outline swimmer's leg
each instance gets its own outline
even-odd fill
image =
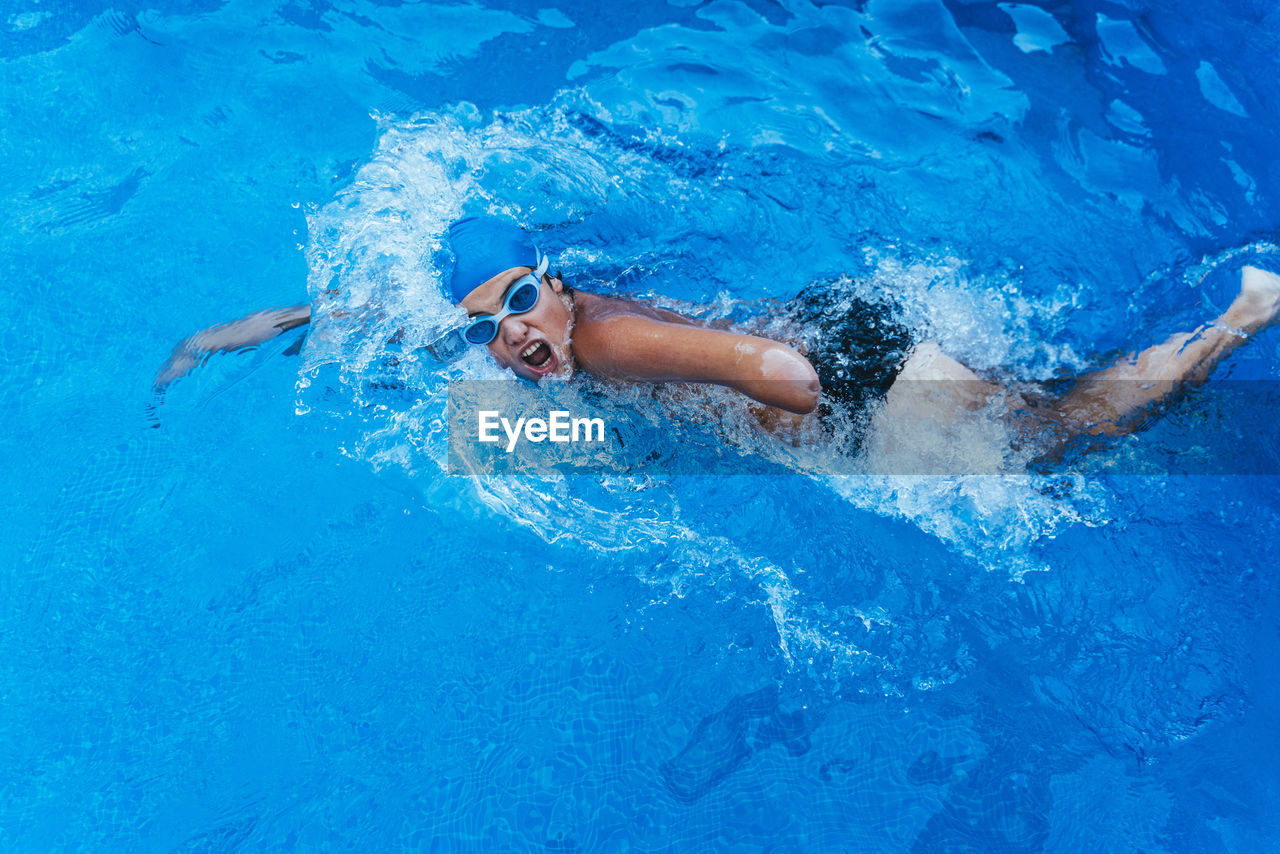
[[[1003,415],[1002,404],[1021,402],[1013,390],[981,378],[969,368],[943,352],[936,342],[924,342],[914,348],[884,398],[883,405],[873,408],[863,447],[873,468],[888,465],[881,473],[893,473],[895,465],[926,466],[919,472],[958,473],[956,465],[966,466],[969,455],[964,446],[981,436],[988,437],[988,407],[993,405],[992,414]]]
[[[1162,343],[1121,359],[1109,367],[1081,376],[1073,390],[1056,403],[1055,409],[1068,433],[1097,435],[1120,435],[1133,431],[1163,402],[1186,387],[1201,384],[1223,358],[1252,335],[1280,320],[1280,275],[1247,266],[1241,270],[1241,290],[1226,311],[1214,321],[1190,333],[1175,334]]]
[[[969,368],[943,352],[937,342],[924,342],[915,347],[886,395],[884,408],[898,415],[930,418],[934,420],[952,420],[961,410],[976,411],[986,406],[991,397],[1003,390],[1000,386],[982,379]]]

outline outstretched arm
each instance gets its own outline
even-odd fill
[[[154,387],[159,390],[185,375],[211,355],[218,352],[230,352],[261,344],[291,330],[310,323],[310,304],[299,304],[287,308],[273,309],[256,312],[238,320],[211,327],[193,335],[178,344],[161,368],[154,382]]]

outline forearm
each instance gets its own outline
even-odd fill
[[[310,304],[299,304],[287,308],[266,310],[254,313],[238,320],[205,329],[179,343],[161,368],[154,382],[155,387],[161,388],[182,377],[211,354],[219,352],[229,352],[259,345],[293,329],[306,325],[310,320]]]

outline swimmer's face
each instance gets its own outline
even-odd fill
[[[490,353],[499,364],[526,379],[537,381],[549,375],[567,379],[574,369],[568,341],[573,317],[565,300],[561,298],[563,283],[557,278],[543,275],[538,303],[530,311],[505,317],[500,324],[497,336],[487,345]],[[516,282],[533,271],[530,267],[517,267],[505,271],[488,280],[466,296],[461,303],[471,317],[499,314],[509,290]]]

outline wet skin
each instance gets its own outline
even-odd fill
[[[535,381],[550,375],[567,377],[576,367],[601,377],[648,382],[707,382],[733,388],[766,405],[797,414],[809,413],[816,407],[820,388],[816,373],[808,361],[790,346],[763,338],[713,329],[677,313],[575,290],[570,300],[560,279],[543,276],[541,297],[531,312],[505,317],[489,350],[495,361],[522,377]],[[471,316],[498,314],[509,289],[532,269],[521,266],[504,271],[475,288],[461,303]]]
[[[558,278],[542,277],[539,301],[529,313],[505,316],[488,350],[499,364],[534,382],[552,374],[566,379],[576,367],[601,377],[647,382],[713,383],[734,389],[766,406],[751,408],[763,427],[796,440],[816,406],[821,389],[814,367],[796,350],[777,341],[710,328],[684,315],[634,302],[566,289]],[[1078,378],[1073,390],[1043,407],[1043,419],[1059,443],[1081,433],[1119,435],[1133,431],[1183,388],[1203,382],[1225,355],[1280,319],[1280,275],[1249,266],[1241,268],[1241,291],[1224,314],[1193,332],[1181,334]],[[261,343],[311,322],[311,306],[302,303],[288,308],[265,310],[199,332],[178,344],[155,378],[154,388],[160,393],[215,352],[231,352]],[[926,399],[930,419],[983,408],[1001,389],[943,353],[934,342],[923,342],[912,351],[887,396],[886,408],[912,408],[910,392],[898,390],[918,380],[948,380],[959,396],[942,408]],[[502,272],[475,288],[461,303],[472,316],[499,313],[509,288],[532,269],[520,266]]]
[[[568,344],[573,319],[567,299],[562,297],[564,290],[561,280],[544,275],[540,284],[541,291],[537,304],[528,312],[510,315],[501,322],[497,335],[487,348],[499,365],[512,371],[523,378],[536,381],[550,375],[566,377],[574,370]],[[471,318],[500,313],[508,292],[515,283],[533,271],[530,267],[511,268],[486,281],[466,296],[461,304]]]

